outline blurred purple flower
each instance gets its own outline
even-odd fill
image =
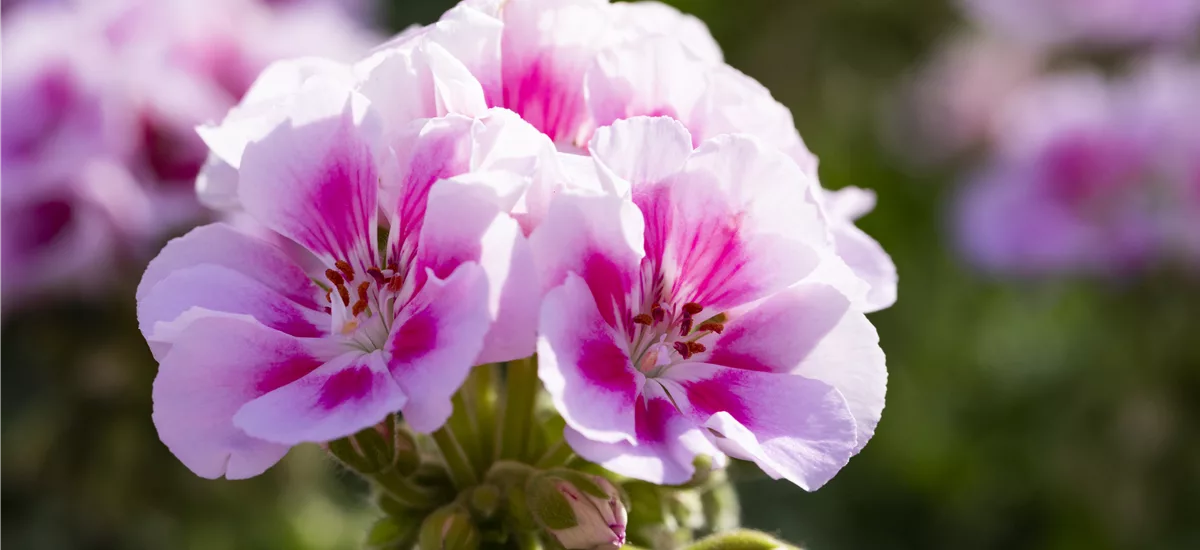
[[[1044,45],[1076,44],[1121,46],[1148,43],[1169,42],[1193,38],[1200,24],[1200,0],[961,0],[967,12],[989,30],[1030,43]]]
[[[1195,252],[1200,165],[1197,126],[1197,68],[1159,60],[1121,81],[1110,82],[1091,74],[1065,74],[1046,79],[1019,93],[1005,111],[993,160],[971,181],[962,196],[957,221],[962,243],[972,259],[990,270],[1031,273],[1058,271],[1121,272]]]

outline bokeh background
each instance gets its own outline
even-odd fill
[[[1200,549],[1200,273],[1189,255],[1160,252],[1106,266],[1066,264],[1049,269],[1023,269],[979,261],[959,223],[961,196],[976,173],[998,163],[999,140],[968,135],[960,119],[990,119],[1011,92],[1047,76],[1083,69],[1118,82],[1148,58],[1166,55],[1196,65],[1197,11],[1168,14],[1171,29],[1126,31],[1118,17],[1100,30],[1048,26],[1046,33],[1023,32],[1037,25],[994,24],[983,12],[965,9],[984,0],[670,0],[672,4],[705,20],[731,64],[759,80],[793,112],[802,136],[821,160],[821,180],[829,189],[852,185],[876,191],[878,208],[858,223],[890,252],[900,272],[899,303],[872,316],[889,359],[888,405],[874,439],[829,485],[812,494],[736,470],[745,523],[813,549]],[[206,217],[200,209],[159,224],[145,244],[106,251],[103,264],[60,264],[86,283],[5,288],[2,337],[2,527],[5,546],[31,549],[356,548],[372,514],[361,505],[361,488],[312,446],[299,448],[265,475],[246,481],[207,481],[190,474],[157,439],[150,418],[150,387],[156,368],[137,329],[132,295],[144,263],[162,242]],[[349,4],[345,17],[383,37],[414,23],[432,23],[453,2],[438,0],[382,0]],[[5,146],[4,217],[21,216],[13,150]],[[38,0],[3,3],[4,77],[9,78],[13,14]],[[975,57],[953,52],[984,37],[994,46]],[[1141,22],[1158,1],[1140,4],[1125,23]],[[3,113],[5,133],[17,112],[6,95]],[[1035,12],[1030,22],[1071,25]],[[309,43],[330,37],[314,27],[303,39]],[[962,76],[945,67],[946,59],[962,60]],[[16,267],[5,249],[5,285]],[[37,233],[48,244],[68,229]],[[1183,109],[1176,118],[1200,120],[1200,111]],[[1175,143],[1150,142],[1150,150],[1175,149]],[[268,2],[270,10],[294,9],[288,2]],[[128,63],[165,63],[151,55]],[[1159,174],[1125,179],[1161,181]],[[1200,194],[1200,167],[1191,183]],[[1084,174],[1114,175],[1101,168]]]

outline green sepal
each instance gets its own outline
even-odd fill
[[[558,477],[545,474],[532,476],[526,485],[526,501],[534,519],[543,527],[549,530],[560,530],[572,528],[578,525],[578,521],[566,496],[558,489],[557,484],[561,481]]]

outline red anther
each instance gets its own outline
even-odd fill
[[[401,288],[403,284],[403,279],[398,275],[392,277],[388,283],[387,290],[394,292],[398,292]]]
[[[378,267],[372,266],[366,270],[369,276],[371,276],[380,287],[384,286],[386,284],[387,280],[380,269]]]
[[[399,267],[397,263],[393,261],[394,262],[389,262],[387,265],[387,269],[391,270],[394,273],[398,274],[399,272]]]
[[[693,352],[692,351],[687,343],[678,341],[673,343],[673,348],[685,359],[690,358]]]
[[[339,284],[336,288],[342,301],[345,306],[350,306],[350,295],[348,290],[343,284]]]
[[[689,334],[692,330],[694,321],[689,317],[685,317],[681,323],[681,329],[680,336],[685,336]]]
[[[662,322],[664,318],[665,314],[663,309],[657,302],[652,306],[651,313],[655,322]]]
[[[689,316],[698,314],[704,309],[700,304],[693,302],[689,302],[684,304],[682,308],[684,313]]]
[[[357,296],[359,301],[366,302],[368,298],[367,297],[367,292],[371,283],[364,281],[358,285],[357,290]]]
[[[360,300],[354,303],[352,310],[352,315],[357,316],[363,312],[367,309],[367,302],[364,300]]]
[[[331,303],[332,301],[332,289],[328,289],[325,294],[325,299],[326,301]]]
[[[340,273],[332,269],[327,269],[325,273],[327,277],[335,286],[339,286],[344,285],[345,281]]]
[[[633,318],[633,323],[637,324],[646,325],[648,326],[653,324],[653,320],[651,316],[643,313],[638,315]]]
[[[713,332],[717,334],[721,334],[723,332],[724,328],[723,324],[710,322],[700,324],[697,328],[698,331],[708,331]]]
[[[349,263],[343,260],[338,260],[335,262],[335,266],[345,277],[346,281],[353,281],[355,277],[355,273],[353,269]]]
[[[325,313],[330,314],[332,313],[332,308],[327,306],[323,308],[323,309]]]
[[[700,353],[706,351],[706,347],[704,345],[697,342],[687,342],[687,347],[691,353]]]

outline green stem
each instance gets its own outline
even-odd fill
[[[471,406],[474,432],[475,450],[471,455],[476,472],[486,472],[491,465],[495,452],[495,429],[497,402],[497,393],[495,385],[498,364],[485,364],[474,368],[463,390],[467,404]]]
[[[437,494],[407,478],[402,475],[395,469],[389,469],[384,471],[366,475],[395,500],[406,506],[410,507],[416,510],[424,510],[431,509],[440,504],[441,500]]]
[[[472,466],[469,458],[448,425],[444,426],[433,433],[433,437],[442,455],[455,487],[461,490],[478,484],[478,478]]]
[[[538,387],[537,364],[534,356],[508,363],[500,440],[497,455],[500,460],[512,459],[521,460],[526,452],[533,423],[533,416],[536,394]]]
[[[479,438],[479,430],[475,420],[475,413],[473,409],[474,400],[467,396],[467,389],[465,387],[453,396],[452,401],[454,410],[446,425],[462,450],[464,455],[476,478],[485,470],[479,464],[483,459],[484,451]]]
[[[573,460],[575,456],[573,451],[564,439],[560,439],[549,449],[542,456],[534,466],[540,469],[546,469],[568,465]]]

